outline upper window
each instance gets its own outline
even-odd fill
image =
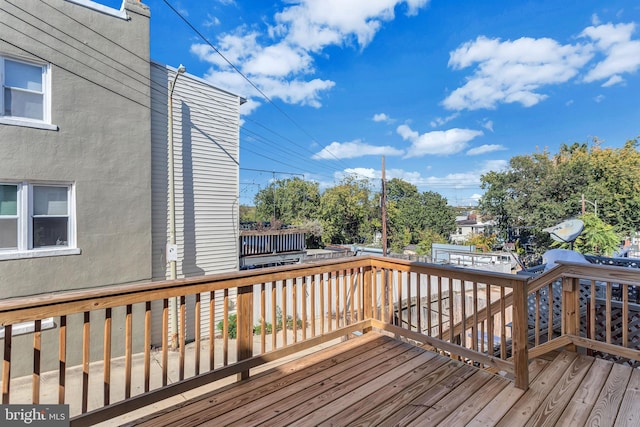
[[[3,88],[0,94],[2,109],[2,118],[34,122],[50,123],[48,100],[49,96],[49,67],[45,65],[26,62],[0,56],[0,82]]]
[[[0,259],[13,258],[6,253],[45,252],[54,250],[75,248],[74,221],[73,186],[66,184],[36,184],[24,182],[20,183],[0,183],[0,254],[5,251],[5,257],[0,255]]]

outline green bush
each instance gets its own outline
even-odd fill
[[[227,320],[227,327],[228,337],[232,339],[237,339],[237,314],[230,314]],[[276,308],[276,331],[282,331],[282,311],[278,305]],[[286,329],[293,329],[293,316],[289,315],[286,318]],[[260,335],[263,327],[259,324],[254,326],[253,331],[253,335]],[[267,322],[265,325],[265,333],[268,334],[272,333],[274,328],[272,324]],[[217,324],[217,331],[224,332],[224,321],[220,320]],[[297,318],[296,323],[297,328],[303,328],[303,323],[301,319]]]

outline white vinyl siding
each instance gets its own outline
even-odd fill
[[[204,81],[188,74],[178,76],[173,95],[173,120],[176,222],[176,242],[178,246],[177,274],[179,278],[234,271],[238,270],[238,249],[239,115],[240,97],[216,88]],[[152,202],[153,280],[163,280],[169,277],[169,266],[166,262],[165,247],[168,240],[168,127],[167,102],[169,82],[173,80],[175,71],[164,66],[152,63],[151,69],[152,89]],[[208,337],[208,293],[202,296],[202,335]],[[193,319],[187,319],[188,338],[193,336]],[[160,310],[154,310],[154,323],[160,325]],[[222,313],[222,302],[216,303],[216,313]],[[154,334],[154,342],[158,340],[160,334]],[[187,301],[191,306],[195,301]]]

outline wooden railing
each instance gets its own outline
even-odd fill
[[[632,364],[640,362],[640,353],[637,342],[640,338],[640,273],[634,268],[565,262],[557,262],[561,265],[529,282],[529,317],[530,336],[534,344],[528,356],[532,358],[563,347],[581,347],[602,357],[613,359],[628,359]]]
[[[229,376],[247,377],[253,368],[305,349],[361,331],[377,328],[428,345],[446,355],[479,366],[492,368],[514,379],[516,387],[528,388],[528,350],[527,279],[520,276],[417,263],[387,258],[368,256],[170,281],[79,291],[0,301],[0,325],[4,326],[2,381],[2,403],[65,403],[70,405],[74,425],[93,424]],[[178,317],[178,351],[170,351],[170,316]],[[33,322],[33,333],[13,337],[12,330],[22,322]],[[169,313],[171,298],[179,300],[177,313]],[[46,330],[41,326],[52,317],[56,327]],[[115,381],[115,368],[123,371],[123,382]],[[27,395],[16,391],[25,387],[31,390]]]

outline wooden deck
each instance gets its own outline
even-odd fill
[[[251,378],[135,421],[129,425],[152,426],[193,426],[200,425],[221,426],[348,425],[451,426],[600,425],[640,425],[640,370],[572,352],[561,352],[552,360],[537,359],[530,364],[530,389],[526,392],[516,389],[508,379],[377,333],[372,332],[256,375]]]

